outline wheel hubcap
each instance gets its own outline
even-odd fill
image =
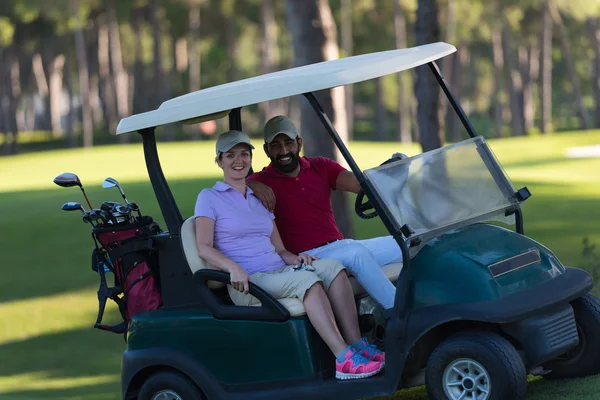
[[[183,400],[183,398],[181,397],[175,392],[169,389],[165,390],[163,390],[157,393],[153,396],[152,400]]]
[[[452,400],[487,400],[491,392],[491,381],[487,370],[479,363],[470,359],[463,358],[454,361],[448,365],[443,374],[443,383],[444,391],[447,397]]]

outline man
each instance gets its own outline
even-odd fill
[[[360,191],[360,186],[354,174],[332,160],[324,157],[300,157],[302,139],[292,121],[284,116],[276,116],[268,121],[264,129],[264,151],[272,162],[261,171],[253,174],[247,178],[247,184],[268,209],[274,212],[278,229],[285,247],[296,254],[305,253],[318,258],[333,258],[341,261],[356,278],[363,288],[386,310],[394,306],[395,287],[381,270],[381,266],[394,262],[401,262],[402,258],[401,250],[392,236],[381,237],[365,240],[345,239],[337,227],[331,205],[331,190],[341,190],[356,193]]]

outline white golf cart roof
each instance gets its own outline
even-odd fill
[[[446,43],[439,42],[410,48],[372,53],[327,61],[289,69],[212,87],[204,89],[174,98],[163,103],[156,110],[134,115],[121,120],[116,131],[117,135],[175,122],[193,122],[200,119],[209,120],[223,117],[232,109],[262,102],[355,83],[406,70],[434,61],[456,51],[455,47]]]

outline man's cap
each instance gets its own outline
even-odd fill
[[[267,144],[271,143],[275,137],[279,134],[284,134],[292,139],[296,139],[299,135],[297,129],[292,120],[284,116],[280,115],[272,118],[265,124],[264,131],[264,139]]]
[[[216,143],[216,153],[217,157],[221,152],[226,152],[238,144],[243,143],[248,144],[252,150],[255,147],[251,144],[250,139],[246,133],[239,131],[235,130],[231,130],[221,134],[218,139]]]

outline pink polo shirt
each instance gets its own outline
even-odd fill
[[[215,220],[213,246],[226,256],[240,265],[249,274],[260,272],[267,272],[286,266],[285,261],[279,256],[271,242],[273,214],[269,212],[255,196],[250,188],[246,187],[246,197],[231,186],[223,182],[217,182],[212,189],[204,189],[199,193],[195,207],[195,217],[206,217]]]
[[[346,169],[333,160],[323,157],[300,157],[300,164],[301,169],[298,177],[291,177],[281,173],[271,164],[246,179],[255,180],[267,185],[272,189],[276,197],[275,215],[277,227],[286,249],[296,254],[318,247],[328,242],[344,238],[336,224],[331,204],[331,191],[336,189],[336,182],[339,174]]]

